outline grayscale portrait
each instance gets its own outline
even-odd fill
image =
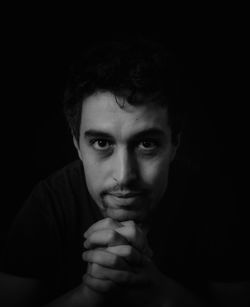
[[[227,61],[230,57],[218,43],[197,26],[193,28],[183,21],[173,29],[162,26],[140,30],[135,25],[122,30],[114,26],[110,29],[102,28],[105,17],[94,31],[89,28],[87,22],[77,32],[68,25],[55,32],[56,27],[43,28],[21,40],[23,45],[14,50],[11,88],[15,96],[7,128],[9,147],[8,177],[5,190],[7,195],[1,209],[1,245],[0,306],[96,307],[102,306],[249,306],[249,236],[248,223],[243,221],[246,216],[236,189],[233,172],[236,159],[232,151],[237,148],[233,125],[232,92]]]

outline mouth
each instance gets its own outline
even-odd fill
[[[141,205],[142,197],[145,196],[142,192],[125,192],[127,193],[120,192],[117,192],[113,193],[107,193],[104,198],[105,198],[105,203],[107,207],[114,208],[114,209],[118,208],[122,208],[130,210],[135,210],[142,206]]]
[[[104,216],[109,217],[113,219],[121,222],[123,221],[132,220],[136,222],[142,222],[145,220],[147,213],[145,210],[141,210],[131,209],[128,207],[117,207],[115,208],[110,206],[106,208],[104,212]]]
[[[108,195],[119,198],[123,198],[125,199],[129,198],[133,198],[137,197],[142,196],[142,192],[124,192],[126,193],[122,192],[117,192],[113,193],[108,193]]]

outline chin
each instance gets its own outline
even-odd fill
[[[131,220],[135,221],[136,222],[141,222],[145,221],[147,216],[146,216],[145,212],[137,211],[132,211],[124,209],[105,208],[104,215],[120,222]]]

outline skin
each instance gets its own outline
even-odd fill
[[[167,187],[169,167],[175,156],[177,146],[172,144],[171,129],[168,123],[167,109],[162,107],[151,104],[139,106],[132,106],[121,98],[117,98],[109,92],[99,92],[89,97],[83,102],[81,119],[79,143],[74,138],[74,143],[77,149],[79,156],[83,163],[87,186],[91,196],[105,217],[109,217],[120,222],[130,220],[140,223],[145,223],[151,212],[157,206]],[[119,106],[116,100],[124,106]]]
[[[91,195],[103,214],[103,218],[91,226],[84,234],[86,251],[82,255],[83,260],[88,263],[88,268],[80,285],[49,303],[47,307],[84,307],[110,306],[110,297],[113,306],[194,306],[249,306],[249,282],[223,283],[213,283],[209,284],[210,295],[207,301],[212,300],[211,304],[203,301],[178,283],[161,273],[154,264],[151,258],[152,253],[147,241],[147,230],[144,226],[151,211],[155,209],[167,186],[167,181],[169,166],[174,157],[177,147],[171,143],[171,130],[168,124],[167,110],[159,107],[147,106],[132,107],[125,102],[123,109],[119,108],[112,94],[108,93],[98,93],[88,98],[83,104],[80,143],[73,139],[84,166],[87,184]],[[4,290],[0,301],[13,306],[34,306],[40,297],[47,299],[47,289],[41,281],[35,279],[25,278],[10,275],[0,274],[0,287]],[[152,127],[162,131],[162,142],[160,148],[148,143],[148,136],[138,137],[138,133]],[[133,191],[137,189],[145,191],[147,198],[142,195],[123,197],[105,197],[104,191]],[[106,132],[105,141],[108,133],[108,143],[103,142],[103,134],[100,142],[89,142],[89,134],[86,139],[86,133],[89,129]]]
[[[86,238],[85,245],[89,250],[83,253],[83,260],[88,262],[88,268],[86,274],[83,276],[85,300],[89,301],[89,306],[98,306],[103,302],[116,305],[118,301],[120,306],[166,306],[206,306],[208,305],[189,292],[182,286],[160,272],[151,259],[152,252],[148,246],[146,235],[142,229],[133,221],[118,222],[109,218],[104,218],[91,226],[85,233],[84,236]]]
[[[147,240],[143,231],[132,221],[128,221],[120,223],[110,218],[105,218],[91,226],[84,236],[86,238],[85,245],[89,250],[83,253],[83,260],[88,262],[88,268],[86,273],[83,278],[85,285],[90,289],[88,293],[91,300],[96,301],[106,300],[110,298],[115,302],[122,294],[123,300],[120,304],[135,306],[157,306],[156,302],[170,302],[169,295],[171,288],[166,286],[170,283],[165,276],[159,271],[151,260],[152,252],[148,246]],[[113,295],[107,297],[107,294]]]
[[[168,123],[168,116],[167,109],[153,104],[134,106],[130,105],[126,100],[119,98],[108,92],[98,92],[83,101],[79,142],[73,139],[84,168],[87,186],[90,193],[103,215],[104,219],[92,225],[84,235],[85,239],[84,246],[89,251],[83,252],[83,260],[88,262],[88,269],[83,279],[86,286],[85,293],[89,294],[89,301],[99,301],[100,295],[110,293],[115,290],[118,294],[124,284],[132,292],[133,302],[142,303],[142,297],[149,301],[165,297],[166,289],[161,286],[168,284],[168,280],[155,266],[151,260],[152,252],[147,242],[146,231],[146,225],[151,212],[156,208],[166,190],[168,179],[169,167],[175,156],[177,145],[173,145],[171,135],[171,129]],[[142,291],[143,287],[147,287],[147,295]],[[125,297],[130,297],[127,292]],[[138,301],[134,298],[138,297]]]

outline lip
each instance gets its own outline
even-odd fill
[[[108,195],[119,198],[124,198],[122,199],[130,198],[134,198],[142,195],[142,192],[128,192],[124,193],[119,192],[115,193],[108,193]]]
[[[138,209],[141,205],[141,200],[142,193],[138,193],[131,192],[127,193],[109,193],[105,196],[107,203],[106,201],[107,206],[112,208],[115,209],[128,208],[126,209],[134,210]]]

